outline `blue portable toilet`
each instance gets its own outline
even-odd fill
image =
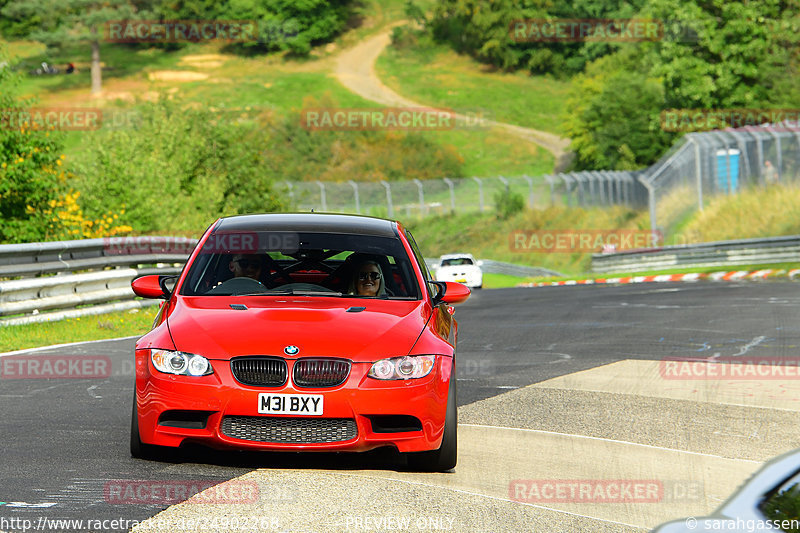
[[[719,149],[716,153],[717,184],[720,191],[727,193],[736,192],[738,188],[739,166],[740,150],[736,149]]]

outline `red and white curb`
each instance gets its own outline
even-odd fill
[[[694,273],[639,276],[632,276],[609,278],[598,278],[592,279],[523,283],[517,287],[533,287],[556,286],[601,284],[618,284],[660,282],[694,282],[704,279],[715,281],[762,280],[772,277],[788,276],[791,280],[800,275],[800,269],[794,269],[789,271],[783,270],[764,269],[756,271],[728,271],[708,273]]]

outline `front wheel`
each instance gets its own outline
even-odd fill
[[[134,393],[131,418],[130,445],[130,450],[131,456],[135,458],[148,459],[154,458],[156,449],[156,446],[142,443],[140,437],[138,421],[138,413],[136,399],[136,394]]]
[[[453,368],[449,389],[443,439],[439,449],[425,452],[408,453],[408,466],[414,470],[430,472],[444,472],[452,470],[457,465],[457,414],[456,391],[456,376]]]

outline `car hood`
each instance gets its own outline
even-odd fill
[[[410,351],[425,326],[427,318],[423,301],[373,300],[364,299],[281,297],[180,297],[167,321],[170,333],[177,350],[200,354],[212,359],[227,359],[242,355],[283,355],[285,346],[293,345],[300,349],[296,357],[319,356],[344,357],[349,359],[371,362],[385,357],[405,355]],[[231,304],[243,304],[247,310],[231,309]]]

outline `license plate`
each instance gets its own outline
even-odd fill
[[[464,278],[460,278],[462,279],[456,279],[455,281],[459,283],[465,283],[468,281]]]
[[[261,414],[285,414],[315,416],[323,416],[323,395],[287,394],[260,393],[258,401],[258,412]]]

